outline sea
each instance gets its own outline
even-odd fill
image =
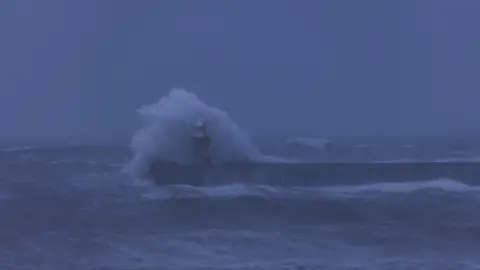
[[[480,138],[434,137],[414,140],[410,138],[356,139],[342,140],[301,137],[248,139],[229,118],[215,118],[218,109],[209,107],[189,92],[176,90],[150,107],[139,111],[146,116],[145,127],[133,135],[131,145],[39,144],[4,144],[0,149],[0,270],[78,270],[229,269],[233,270],[294,269],[298,270],[317,269],[480,269],[480,187],[447,178],[427,179],[420,181],[389,182],[325,185],[304,187],[293,183],[289,187],[238,182],[215,186],[196,187],[185,185],[158,186],[148,179],[139,177],[146,160],[157,158],[180,160],[186,156],[181,134],[188,133],[185,125],[176,125],[179,119],[198,120],[198,115],[217,126],[212,129],[213,152],[219,160],[233,159],[237,156],[261,157],[277,163],[306,160],[310,162],[345,161],[365,162],[476,161],[480,155]],[[185,113],[186,104],[195,109],[193,114]]]

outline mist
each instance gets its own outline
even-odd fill
[[[480,36],[478,32],[480,2],[474,0],[452,1],[443,0],[433,1],[282,1],[103,1],[18,0],[2,2],[0,6],[0,112],[0,139],[128,141],[140,124],[135,112],[140,106],[155,102],[175,87],[185,88],[211,106],[227,111],[234,120],[252,135],[389,136],[474,135],[480,134],[478,122],[479,109]]]

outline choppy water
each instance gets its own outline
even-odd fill
[[[430,179],[423,182],[389,183],[324,187],[281,187],[254,185],[236,185],[202,188],[184,186],[156,187],[135,181],[119,173],[131,155],[125,147],[52,147],[0,150],[0,269],[143,269],[480,269],[480,189],[449,179]],[[448,158],[452,156],[438,156],[434,158]]]

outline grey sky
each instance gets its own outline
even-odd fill
[[[0,137],[45,138],[129,138],[139,124],[134,111],[141,105],[154,102],[173,87],[184,87],[212,105],[225,109],[251,134],[346,135],[392,135],[459,134],[480,133],[479,114],[480,31],[480,2],[475,0],[387,1],[382,0],[348,1],[294,1],[272,0],[212,1],[103,0],[99,1],[11,0],[0,3],[0,120],[2,124]]]

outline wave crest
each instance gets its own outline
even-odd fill
[[[192,128],[197,121],[205,121],[208,125],[207,129],[212,141],[211,148],[211,158],[214,163],[223,163],[228,161],[245,159],[258,160],[264,158],[245,132],[234,122],[226,112],[209,106],[203,102],[194,94],[182,89],[173,89],[167,96],[163,97],[156,103],[150,105],[142,106],[137,112],[143,121],[144,127],[136,132],[132,139],[131,147],[135,156],[124,170],[138,176],[144,174],[152,160],[161,160],[185,164],[189,163],[192,157],[190,153]]]

